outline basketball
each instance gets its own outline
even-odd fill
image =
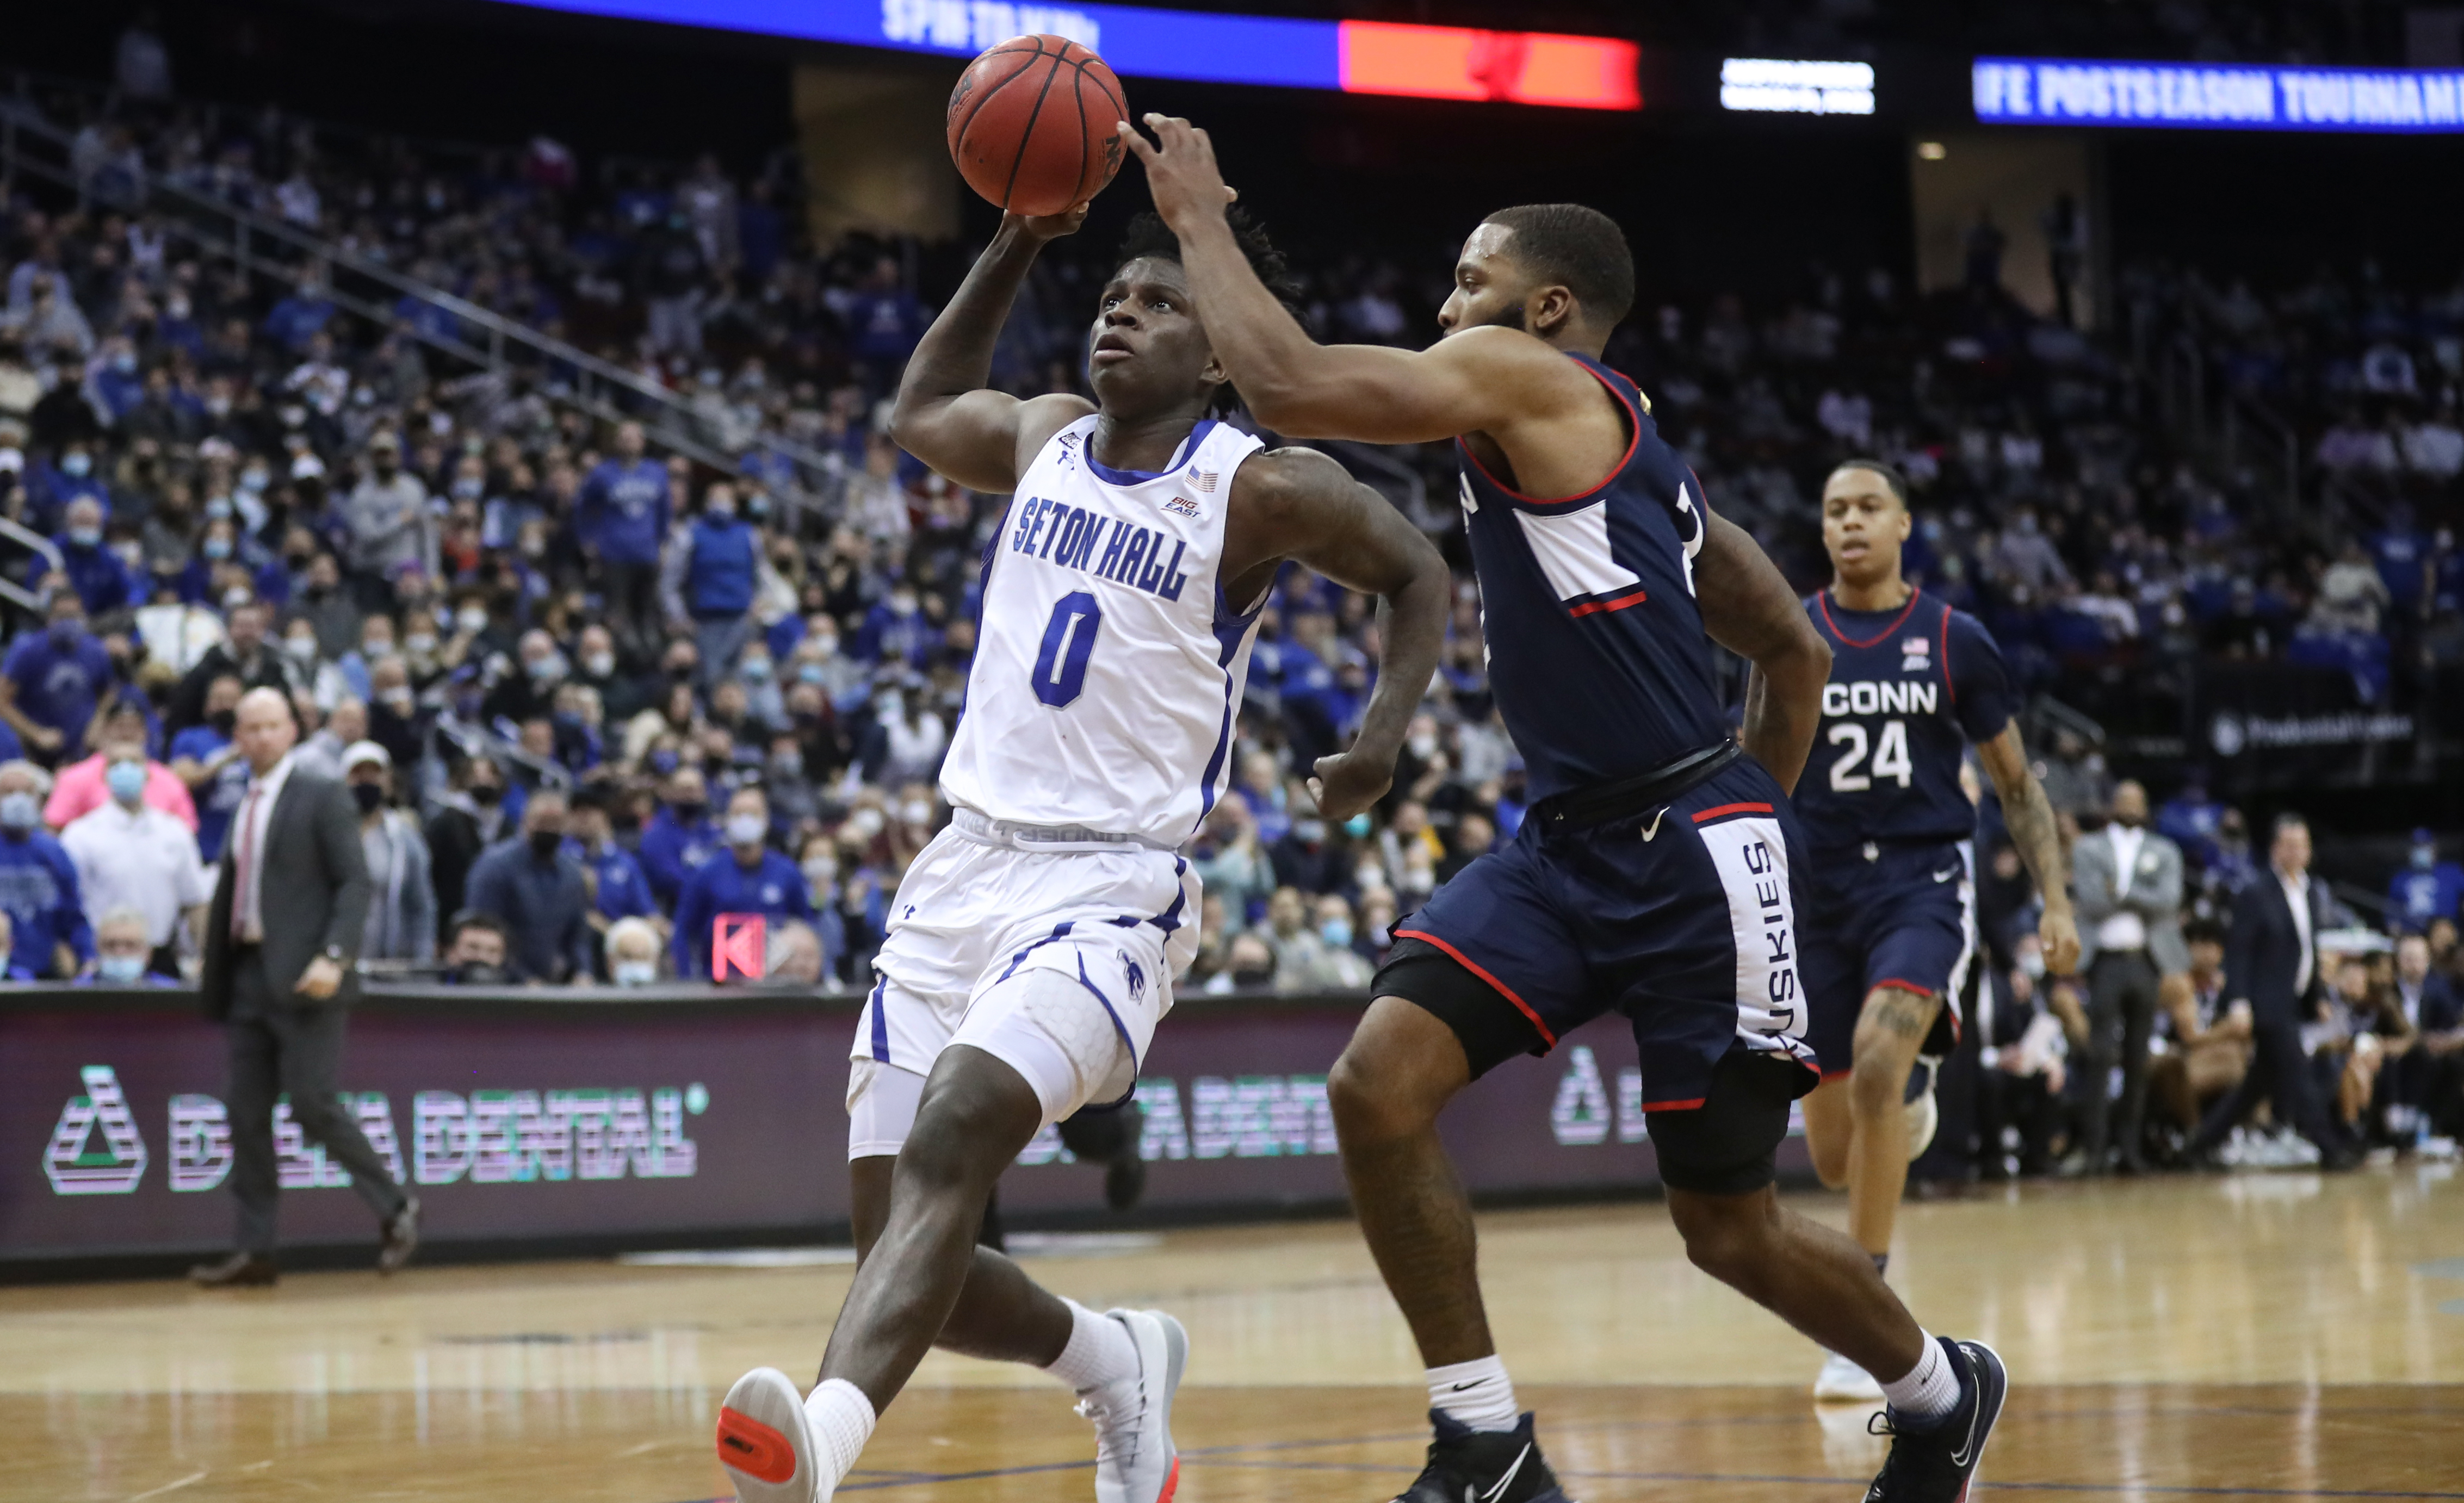
[[[1018,36],[985,51],[967,67],[951,95],[946,117],[947,146],[962,177],[979,195],[1006,210],[1037,216],[1061,213],[1101,190],[1116,173],[1124,151],[1115,124],[1130,117],[1119,79],[1098,54],[1074,41],[1049,34]]]

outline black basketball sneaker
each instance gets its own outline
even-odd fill
[[[1533,1413],[1524,1413],[1511,1432],[1475,1431],[1441,1412],[1430,1411],[1436,1434],[1427,1451],[1424,1470],[1394,1503],[1571,1503],[1536,1446]]]
[[[1890,1453],[1866,1495],[1866,1503],[1964,1503],[1978,1461],[2001,1410],[2007,1391],[2007,1374],[1999,1356],[1982,1343],[1939,1338],[1961,1378],[1962,1395],[1957,1407],[1937,1427],[1921,1431],[1904,1428],[1891,1411],[1875,1417],[1880,1430],[1894,1437]]]

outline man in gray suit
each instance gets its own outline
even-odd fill
[[[206,1015],[226,1024],[230,1037],[229,1110],[234,1161],[230,1183],[238,1201],[237,1250],[225,1259],[191,1270],[194,1281],[211,1287],[271,1284],[278,1274],[274,1259],[278,1187],[272,1117],[278,1096],[287,1091],[294,1122],[351,1175],[353,1187],[381,1220],[380,1272],[389,1273],[406,1264],[417,1242],[418,1202],[402,1190],[337,1096],[347,1005],[359,996],[355,969],[371,891],[354,799],[341,784],[294,764],[298,723],[281,693],[260,688],[242,697],[233,735],[253,774],[229,833],[208,920],[201,993]]]
[[[2178,845],[2147,828],[2148,799],[2143,785],[2128,780],[2117,785],[2105,829],[2079,838],[2072,853],[2073,885],[2081,939],[2080,973],[2088,978],[2088,1035],[2077,1064],[2085,1171],[2096,1175],[2106,1168],[2109,1141],[2118,1144],[2118,1166],[2125,1173],[2145,1172],[2140,1150],[2150,1065],[2149,1043],[2162,977],[2187,972],[2190,961],[2179,926],[2184,869]],[[2119,1121],[2114,1121],[2109,1092],[2118,1033],[2123,1082]]]

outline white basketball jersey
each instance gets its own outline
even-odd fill
[[[978,638],[964,709],[940,777],[944,798],[995,818],[1037,825],[1079,826],[1177,847],[1193,833],[1227,786],[1234,716],[1242,696],[1259,616],[1236,614],[1221,594],[1219,571],[1234,471],[1261,441],[1217,422],[1200,422],[1164,472],[1119,471],[1096,463],[1089,449],[1098,419],[1090,414],[1057,433],[1028,468],[986,559]]]

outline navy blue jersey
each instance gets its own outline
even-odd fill
[[[1533,799],[1644,773],[1728,736],[1693,585],[1692,561],[1702,545],[1708,515],[1699,482],[1659,435],[1632,382],[1585,357],[1572,356],[1605,385],[1625,412],[1632,437],[1626,456],[1600,485],[1571,497],[1544,500],[1515,492],[1487,474],[1460,440],[1462,502],[1482,595],[1490,685],[1508,732],[1527,763],[1529,795]]]
[[[1973,837],[1975,810],[1959,784],[1965,747],[1999,735],[2013,716],[2013,689],[1998,648],[1981,622],[1913,588],[1906,605],[1893,612],[1852,611],[1834,603],[1827,591],[1807,599],[1805,608],[1835,653],[1815,745],[1793,798],[1811,848],[1817,856],[1877,843],[1948,842]]]

